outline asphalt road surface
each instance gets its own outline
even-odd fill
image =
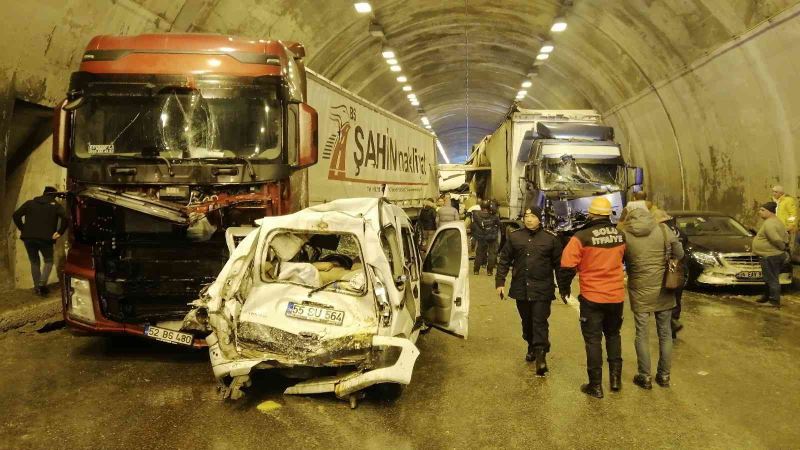
[[[585,360],[576,306],[554,302],[551,323],[550,375],[537,379],[531,364],[524,361],[525,348],[514,303],[496,298],[490,277],[473,275],[469,340],[464,341],[434,330],[417,342],[421,352],[411,383],[396,400],[374,391],[354,410],[333,395],[289,396],[281,392],[294,381],[266,372],[256,378],[243,401],[223,401],[218,397],[206,350],[189,350],[147,340],[74,336],[65,328],[38,334],[32,326],[0,335],[0,411],[0,448],[165,448],[169,449],[332,448],[410,449],[415,448],[797,448],[800,438],[797,419],[800,412],[800,295],[786,295],[782,310],[754,305],[755,295],[735,295],[730,292],[686,292],[683,330],[673,351],[672,388],[643,391],[631,383],[636,368],[632,317],[627,307],[623,330],[624,384],[621,393],[611,393],[604,372],[605,399],[588,398],[577,389],[585,380]],[[650,340],[655,355],[656,341],[654,332]]]

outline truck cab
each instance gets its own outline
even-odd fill
[[[92,332],[146,335],[176,330],[203,285],[212,282],[228,257],[225,228],[252,225],[258,218],[295,212],[307,204],[305,168],[317,161],[317,112],[306,103],[303,45],[297,43],[205,34],[156,34],[135,36],[97,36],[87,45],[79,70],[72,74],[68,96],[56,111],[52,160],[67,169],[68,203],[71,225],[63,288],[64,318],[72,328]],[[202,345],[202,339],[184,338],[182,343]]]

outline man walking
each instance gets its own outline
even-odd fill
[[[437,215],[433,198],[425,200],[424,205],[419,214],[418,221],[422,231],[422,248],[426,249],[431,242],[436,230],[436,225]]]
[[[576,271],[580,274],[580,322],[587,355],[587,371],[589,382],[581,386],[581,391],[596,398],[603,398],[602,379],[602,338],[605,334],[607,357],[609,363],[610,385],[612,391],[620,391],[622,364],[620,329],[622,324],[624,295],[624,278],[622,264],[625,248],[625,240],[623,235],[610,221],[612,206],[609,200],[604,197],[596,197],[591,203],[588,211],[590,220],[585,227],[573,236],[564,250],[561,260],[561,268],[570,269],[565,278],[570,282]]]
[[[669,387],[670,381],[672,343],[672,330],[671,321],[676,302],[672,292],[663,288],[666,262],[672,259],[679,260],[683,258],[683,249],[675,234],[663,224],[657,222],[651,213],[643,208],[631,210],[625,223],[624,231],[626,247],[625,258],[628,276],[628,290],[631,307],[634,314],[636,331],[635,342],[638,364],[638,372],[632,382],[644,389],[652,389],[648,323],[651,314],[655,315],[659,347],[659,357],[656,378],[656,382],[663,387]]]
[[[541,210],[537,208],[526,209],[524,216],[524,228],[515,231],[509,235],[500,253],[495,282],[498,295],[503,299],[505,281],[509,268],[513,268],[509,296],[515,300],[522,324],[522,337],[528,344],[526,358],[527,362],[535,360],[536,374],[543,377],[548,371],[546,356],[550,349],[548,320],[551,312],[551,303],[555,298],[554,273],[559,273],[562,248],[561,240],[553,233],[542,228],[541,223]],[[569,284],[564,276],[559,274],[559,289],[563,300],[569,296]]]
[[[798,230],[798,224],[800,220],[798,217],[798,208],[794,197],[786,195],[783,186],[777,185],[772,188],[772,196],[775,203],[777,204],[776,213],[777,218],[783,223],[789,235],[789,247],[788,249],[790,256],[795,258],[795,260],[800,260],[800,255],[797,248]]]
[[[30,261],[34,290],[38,295],[43,296],[47,295],[48,291],[46,286],[53,266],[53,244],[64,232],[67,227],[67,216],[62,206],[55,201],[56,188],[49,186],[44,189],[43,195],[26,202],[13,213],[13,221],[19,230]],[[40,268],[40,254],[45,264]]]
[[[776,307],[780,307],[780,286],[779,277],[782,267],[787,261],[787,247],[788,235],[785,227],[776,215],[777,204],[771,201],[762,205],[759,211],[759,215],[764,221],[752,243],[752,251],[760,257],[763,278],[765,282],[767,290],[766,296],[756,302],[760,303],[767,303]]]
[[[497,258],[497,243],[501,224],[498,215],[490,211],[490,206],[488,200],[481,203],[481,210],[473,213],[471,224],[471,234],[476,243],[476,253],[474,263],[474,274],[478,275],[482,266],[486,263],[487,269],[487,275],[492,276]]]

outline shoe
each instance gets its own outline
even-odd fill
[[[602,386],[601,384],[596,384],[588,383],[584,384],[580,387],[580,391],[588,395],[599,399],[604,397]]]
[[[39,289],[40,295],[44,297],[48,295],[49,295],[49,290],[47,286],[40,286]]]
[[[756,303],[762,304],[770,302],[770,299],[767,297],[763,297],[757,300],[756,299]]]
[[[780,308],[781,306],[780,302],[769,301],[769,306],[777,308]]]
[[[617,392],[621,390],[621,385],[622,363],[609,363],[610,390]]]
[[[42,295],[40,287],[37,286],[32,289],[32,290],[35,295],[40,296]]]
[[[656,383],[660,386],[665,388],[670,387],[670,376],[668,375],[663,375],[657,374],[655,378]]]
[[[633,383],[642,388],[648,390],[652,389],[652,383],[650,377],[646,375],[641,374],[637,374],[633,379]]]
[[[534,352],[532,351],[528,351],[525,357],[525,359],[527,362],[531,362],[535,360],[536,356]]]
[[[473,274],[477,276],[478,274],[479,276],[480,272],[478,269],[477,271],[473,271]]]
[[[487,271],[487,276],[491,276],[489,277],[493,276],[493,271]]]
[[[538,350],[535,354],[536,376],[544,376],[549,370],[547,366],[546,359],[546,352],[542,350]]]

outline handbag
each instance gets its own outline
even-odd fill
[[[663,282],[663,288],[673,290],[682,287],[684,283],[684,268],[680,261],[671,258],[671,251],[669,241],[665,230],[666,226],[662,224],[660,224],[662,235],[664,239],[665,251],[665,270]]]

